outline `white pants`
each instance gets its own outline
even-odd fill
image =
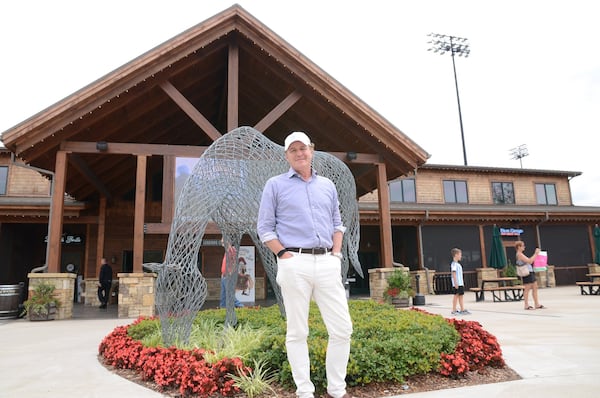
[[[287,259],[278,259],[277,282],[280,286],[287,320],[286,346],[288,359],[291,366],[293,378],[297,388],[296,395],[300,398],[313,397],[315,388],[310,378],[310,364],[307,337],[309,333],[308,319],[310,302],[312,297],[318,306],[329,335],[326,358],[327,391],[333,398],[341,398],[346,392],[346,371],[350,350],[350,339],[352,332],[352,324],[348,309],[348,305],[341,275],[341,261],[336,257],[329,254],[319,255],[292,253],[294,257]]]

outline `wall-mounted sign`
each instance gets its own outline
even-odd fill
[[[61,243],[66,244],[82,244],[84,241],[84,236],[63,234],[61,238]],[[44,239],[44,243],[48,243],[48,236],[46,235]]]
[[[523,233],[523,229],[509,228],[500,228],[500,232],[501,236],[519,236]]]

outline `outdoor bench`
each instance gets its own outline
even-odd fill
[[[576,285],[580,287],[581,293],[581,295],[600,295],[600,282],[596,281],[597,282],[582,281],[580,282],[576,282]]]
[[[475,293],[476,300],[477,302],[485,300],[484,292],[492,292],[493,302],[514,301],[519,301],[523,299],[523,286],[519,285],[514,286],[499,286],[497,287],[471,288],[469,290]]]

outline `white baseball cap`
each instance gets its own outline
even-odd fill
[[[310,138],[303,132],[292,132],[292,133],[288,135],[285,139],[284,144],[284,150],[287,151],[289,147],[293,142],[298,141],[299,141],[308,146],[310,146],[311,142]]]

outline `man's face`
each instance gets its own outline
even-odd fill
[[[288,149],[285,153],[286,159],[291,166],[296,170],[303,169],[307,167],[310,168],[313,156],[313,151],[312,147],[306,145],[299,141],[295,141],[290,145]]]

